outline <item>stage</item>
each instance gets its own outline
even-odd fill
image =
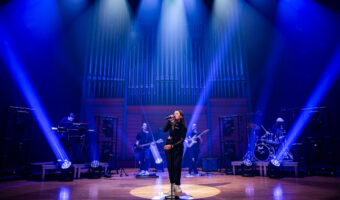
[[[340,183],[340,179],[333,177],[323,177],[317,176],[313,177],[295,178],[292,177],[279,179],[273,179],[266,177],[254,176],[256,177],[244,177],[237,175],[226,175],[215,172],[210,174],[202,173],[200,177],[194,177],[186,178],[184,172],[182,175],[182,188],[184,193],[181,199],[209,199],[213,200],[232,199],[340,199],[340,193],[338,186]],[[169,186],[167,172],[157,173],[160,178],[144,179],[135,179],[136,169],[125,169],[130,176],[123,176],[115,175],[110,178],[92,179],[83,178],[75,180],[71,182],[49,181],[42,182],[38,181],[29,181],[23,180],[4,182],[0,183],[0,199],[11,199],[15,200],[26,199],[60,199],[64,200],[71,199],[163,199],[164,193],[168,191]]]
[[[181,187],[172,187],[177,194],[185,193],[179,199],[276,199],[340,199],[340,94],[340,4],[335,0],[265,0],[58,0],[2,0],[0,4],[0,101],[0,200],[53,199],[164,199],[170,190],[168,168],[172,183],[182,182]]]

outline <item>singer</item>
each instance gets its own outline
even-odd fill
[[[171,184],[171,189],[170,193],[178,196],[182,195],[182,191],[180,187],[181,171],[181,165],[183,154],[184,147],[183,143],[186,137],[187,128],[185,122],[183,112],[180,110],[175,110],[173,115],[171,115],[167,118],[168,120],[166,124],[163,129],[164,132],[170,132],[169,136],[164,147],[165,152],[167,160],[167,164],[170,182]]]

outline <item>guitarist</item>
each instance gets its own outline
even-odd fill
[[[193,172],[195,176],[199,176],[197,168],[199,154],[200,152],[200,144],[202,144],[203,140],[199,134],[200,134],[197,130],[197,124],[193,124],[192,127],[192,135],[187,138],[186,138],[185,142],[187,146],[187,150],[189,157],[190,161],[189,168],[189,172],[187,175],[187,177],[191,176],[192,171]]]
[[[150,154],[150,150],[149,146],[145,146],[140,148],[138,154],[138,162],[140,165],[140,172],[137,174],[147,176],[149,175],[148,168],[149,170]],[[151,143],[153,140],[151,133],[149,132],[147,127],[147,123],[144,122],[142,125],[142,131],[138,133],[136,138],[136,142],[135,146],[137,147],[144,144]]]

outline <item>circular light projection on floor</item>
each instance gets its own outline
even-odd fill
[[[183,194],[180,198],[181,199],[199,199],[211,197],[219,194],[220,190],[216,188],[207,186],[196,185],[192,184],[185,184],[181,185],[181,187]],[[170,191],[170,185],[168,184],[166,185],[155,185],[140,187],[131,190],[130,193],[131,195],[142,198],[149,199],[157,200],[158,199],[164,199],[165,196],[170,195],[166,193]]]

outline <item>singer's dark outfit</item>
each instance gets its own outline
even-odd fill
[[[170,182],[170,183],[178,185],[180,185],[181,173],[181,165],[183,154],[184,147],[183,144],[184,140],[186,136],[187,128],[183,125],[179,123],[174,124],[174,129],[172,129],[172,124],[168,120],[168,123],[164,126],[163,131],[165,132],[170,131],[169,137],[172,139],[167,138],[166,144],[172,144],[173,148],[169,150],[165,151],[166,156],[167,160],[167,164]]]

